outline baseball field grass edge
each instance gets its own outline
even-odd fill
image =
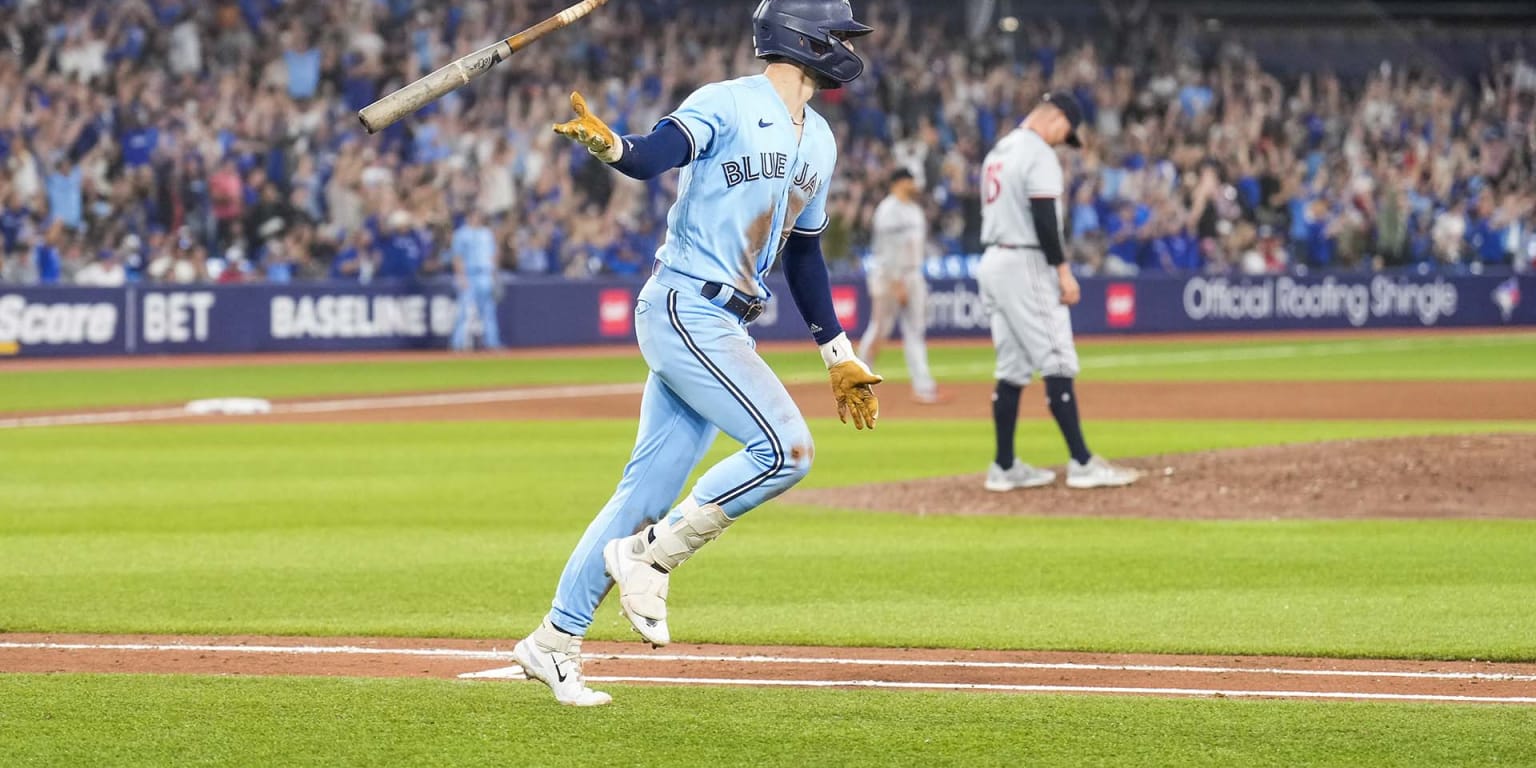
[[[1536,709],[1526,707],[1279,702],[946,693],[637,687],[614,686],[615,704],[589,711],[557,707],[542,687],[529,684],[394,680],[125,676],[0,676],[0,745],[10,766],[314,765],[590,766],[594,765],[841,766],[929,765],[934,766],[1228,766],[1527,765],[1536,762]]]
[[[13,370],[0,377],[0,411],[56,410],[176,403],[211,397],[291,398],[499,388],[519,386],[634,383],[643,381],[646,368],[634,349],[617,349],[582,356],[468,357],[444,356],[438,359],[285,363],[279,357],[264,365],[204,365],[193,367],[104,369],[86,372]],[[1189,341],[1128,340],[1091,344],[1080,349],[1085,379],[1132,381],[1476,380],[1536,378],[1536,333],[1448,336],[1431,332],[1350,340],[1320,338],[1316,340]],[[934,373],[942,381],[985,381],[992,375],[992,349],[984,344],[934,347],[929,353]],[[808,343],[804,350],[775,348],[764,355],[782,377],[813,382],[824,375],[814,350]],[[891,350],[877,368],[893,383],[907,379],[897,351]]]
[[[0,473],[0,629],[50,631],[517,637],[538,621],[569,549],[617,478],[634,427],[626,423],[91,428],[12,434],[3,438],[10,459]],[[674,631],[689,640],[767,643],[941,646],[1528,660],[1536,657],[1527,599],[1536,589],[1536,521],[1191,522],[1139,520],[914,517],[776,505],[760,510],[676,577]],[[986,425],[937,422],[921,430],[883,432],[881,461],[869,461],[868,435],[823,422],[815,482],[829,485],[980,470],[972,455]],[[1517,428],[1535,425],[1440,423],[1102,423],[1089,435],[1113,455],[1280,441]],[[599,612],[594,638],[628,639],[628,631],[610,606]],[[1021,447],[1021,455],[1061,449],[1043,425]]]

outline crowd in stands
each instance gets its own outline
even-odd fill
[[[378,96],[565,4],[548,0],[334,0],[309,4],[282,0],[0,0],[0,282],[113,285],[129,279],[170,283],[425,278],[450,271],[443,252],[467,210],[478,209],[495,225],[504,270],[529,275],[639,274],[648,269],[675,191],[676,173],[646,184],[623,179],[550,131],[576,88],[621,132],[643,132],[701,83],[757,72],[746,21],[750,3],[656,0],[616,3],[378,137],[363,133],[354,112]],[[879,30],[859,43],[869,71],[850,88],[817,97],[839,138],[840,156],[824,247],[836,270],[855,271],[874,207],[894,166],[909,167],[927,192],[935,254],[979,252],[978,165],[990,144],[1016,124],[1047,88],[1071,89],[1087,107],[1086,149],[1068,154],[1067,240],[1084,273],[1189,272],[1271,273],[1299,269],[1531,267],[1536,247],[1536,64],[1518,46],[1494,46],[1479,80],[1386,62],[1368,77],[1273,76],[1237,42],[1196,23],[1106,4],[1107,32],[1086,37],[1043,23],[964,42],[959,20],[913,19],[909,3],[857,3]]]

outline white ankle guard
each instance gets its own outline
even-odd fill
[[[557,652],[571,654],[579,654],[581,649],[582,637],[570,635],[555,628],[551,621],[546,617],[539,627],[530,635],[530,639],[542,650],[549,652]]]
[[[713,504],[700,506],[690,496],[682,503],[683,515],[679,521],[669,524],[664,520],[652,526],[649,532],[653,534],[646,546],[647,554],[653,563],[669,573],[681,565],[706,544],[718,538],[733,521],[728,518],[721,507]]]

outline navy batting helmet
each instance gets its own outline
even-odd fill
[[[757,56],[764,59],[783,59],[803,66],[813,72],[821,88],[834,88],[853,81],[864,71],[864,61],[843,41],[871,33],[873,29],[854,20],[850,0],[762,0],[753,17],[754,42]]]

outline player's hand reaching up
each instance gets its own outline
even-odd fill
[[[553,131],[581,144],[594,156],[606,163],[615,163],[623,156],[623,144],[619,136],[601,119],[590,113],[585,100],[579,92],[573,92],[570,99],[572,108],[576,115],[574,119],[554,126]]]
[[[822,355],[828,366],[829,375],[840,418],[845,425],[851,417],[857,429],[875,429],[879,414],[879,402],[872,389],[873,385],[884,382],[882,377],[872,372],[865,363],[855,355],[846,334],[842,334],[832,341],[821,346]]]

